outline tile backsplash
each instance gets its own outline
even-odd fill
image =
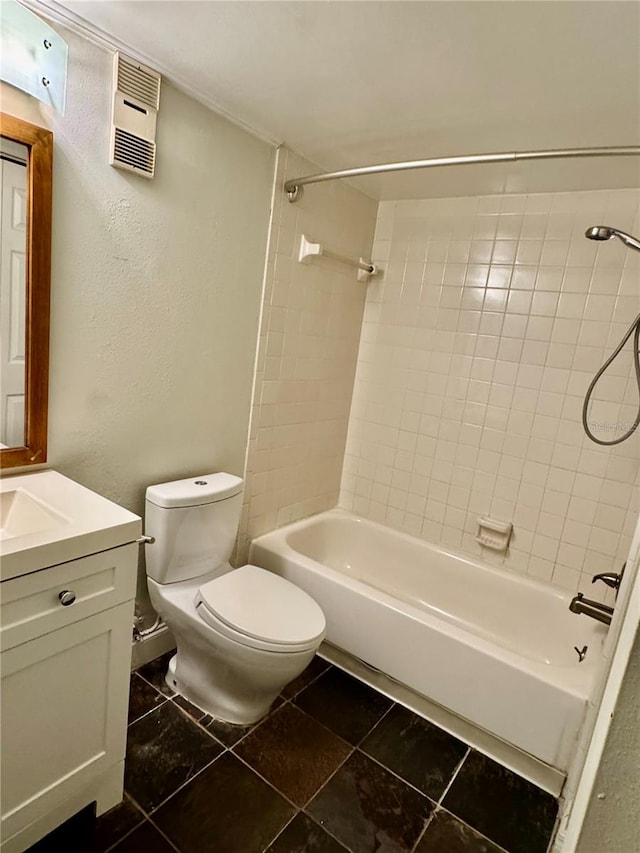
[[[370,255],[376,221],[377,203],[342,182],[307,189],[299,201],[290,205],[282,189],[287,178],[320,171],[315,165],[281,147],[278,156],[255,377],[243,509],[236,560],[246,561],[249,540],[282,525],[337,505],[366,290],[366,285],[357,281],[355,269],[327,258],[317,258],[307,265],[298,262],[301,234],[325,244],[327,248],[351,257]]]
[[[640,190],[622,190],[385,202],[379,205],[373,259],[385,272],[368,285],[339,505],[386,525],[572,590],[589,582],[593,573],[619,568],[627,553],[638,512],[639,433],[615,447],[602,447],[585,437],[581,423],[582,402],[589,382],[640,310],[640,255],[615,240],[599,243],[584,238],[589,225],[608,224],[637,234],[640,230]],[[637,400],[629,344],[597,388],[588,419],[597,435],[608,441],[634,420]],[[479,546],[475,539],[480,514],[514,522],[514,533],[506,556]]]

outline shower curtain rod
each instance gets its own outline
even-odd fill
[[[640,146],[608,147],[561,149],[495,153],[432,158],[428,159],[389,163],[353,168],[300,177],[286,181],[284,187],[290,202],[296,202],[303,185],[339,179],[415,169],[457,165],[508,162],[524,160],[558,159],[588,157],[640,155]]]

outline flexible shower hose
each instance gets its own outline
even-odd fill
[[[582,412],[582,421],[584,429],[588,437],[597,444],[608,446],[619,444],[631,436],[640,423],[640,314],[638,314],[615,350],[598,371],[589,386],[584,400]],[[633,359],[638,395],[638,408],[635,420],[632,425],[621,437],[608,441],[597,438],[591,431],[588,424],[588,410],[592,394],[597,383],[606,370],[619,354],[633,333]]]

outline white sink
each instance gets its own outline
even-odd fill
[[[51,529],[60,525],[68,524],[70,520],[55,510],[50,506],[40,501],[22,487],[0,493],[0,540],[8,539]]]
[[[141,521],[139,517],[55,471],[43,470],[23,475],[13,475],[0,479],[0,582],[93,553],[107,550],[136,540],[141,534]]]

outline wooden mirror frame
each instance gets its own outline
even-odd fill
[[[26,355],[25,386],[25,446],[0,449],[0,469],[43,463],[47,457],[48,390],[50,306],[53,135],[50,131],[12,116],[0,113],[0,135],[23,145],[28,149],[27,172],[26,283],[25,351]]]

